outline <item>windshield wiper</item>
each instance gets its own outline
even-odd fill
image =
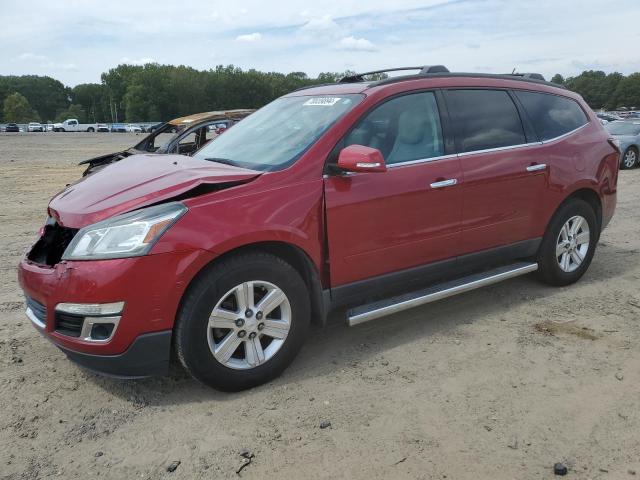
[[[212,157],[208,157],[210,158],[205,158],[206,161],[211,161],[215,162],[232,166],[237,166],[234,162],[228,159],[222,158]]]

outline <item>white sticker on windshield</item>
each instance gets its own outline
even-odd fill
[[[342,98],[338,97],[314,97],[306,101],[303,105],[310,106],[332,106],[336,104]]]

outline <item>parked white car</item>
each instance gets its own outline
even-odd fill
[[[30,132],[44,132],[45,130],[44,126],[40,123],[36,122],[30,122],[27,127],[27,131]]]
[[[98,124],[82,124],[76,119],[68,119],[61,123],[55,123],[53,126],[53,131],[58,132],[96,132],[98,128]]]
[[[137,133],[141,133],[143,132],[142,128],[138,125],[130,124],[128,124],[126,128],[127,132]]]

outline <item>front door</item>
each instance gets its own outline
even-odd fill
[[[385,173],[339,173],[325,177],[325,193],[330,279],[333,287],[457,256],[457,244],[459,240],[462,202],[461,191],[462,176],[459,160],[456,155],[446,155],[437,103],[433,92],[420,92],[397,97],[385,102],[364,116],[345,138],[342,147],[357,144],[379,149],[383,153],[388,169]]]

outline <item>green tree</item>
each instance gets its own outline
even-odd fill
[[[69,103],[69,90],[59,81],[47,76],[23,75],[25,76],[0,76],[0,101],[3,102],[7,95],[14,92],[18,92],[26,98],[31,106],[38,112],[40,117],[44,120],[52,120],[58,110],[68,107]]]
[[[623,78],[618,83],[614,95],[614,99],[616,104],[615,108],[622,107],[633,108],[635,109],[640,108],[640,73],[634,73]]]
[[[564,77],[561,74],[557,73],[551,78],[551,82],[554,83],[561,85],[563,85],[565,81]]]
[[[15,92],[6,97],[3,103],[4,118],[5,122],[24,123],[28,123],[34,121],[41,121],[37,113],[31,106],[26,98],[19,93]]]
[[[108,93],[105,85],[92,83],[87,84],[80,84],[74,87],[71,91],[71,98],[73,103],[81,106],[86,113],[87,120],[93,122],[105,122],[110,121],[109,102]]]

